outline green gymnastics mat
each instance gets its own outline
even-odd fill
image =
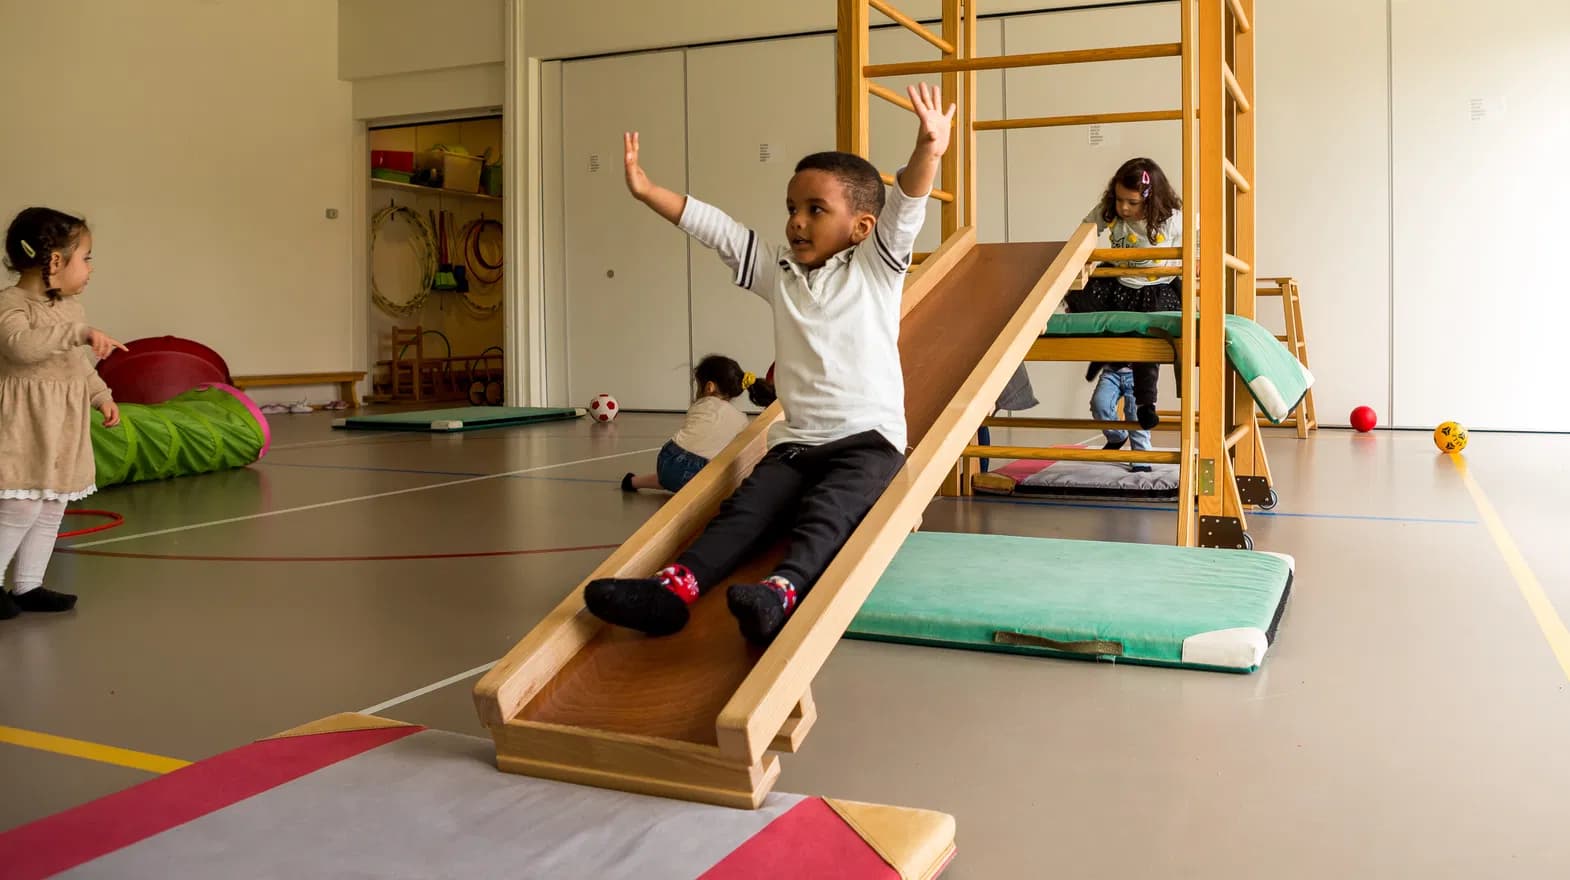
[[[455,432],[577,418],[586,414],[583,408],[494,407],[460,407],[450,409],[402,412],[370,416],[358,416],[338,419],[333,422],[333,428],[346,429],[419,431],[424,432]]]
[[[988,535],[920,532],[909,536],[850,625],[847,636],[880,641],[1243,673],[1255,672],[1262,663],[1289,595],[1294,565],[1290,557],[1262,552]]]

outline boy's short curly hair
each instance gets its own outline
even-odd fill
[[[853,212],[879,215],[884,207],[886,196],[883,180],[876,167],[861,156],[852,153],[836,151],[829,151],[811,154],[800,160],[795,169],[796,174],[806,170],[820,170],[834,175],[844,187],[849,204]]]

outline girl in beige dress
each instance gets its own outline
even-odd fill
[[[95,369],[95,357],[100,359],[122,344],[87,324],[79,298],[91,275],[92,235],[83,219],[46,208],[27,208],[12,221],[5,236],[5,263],[19,277],[16,286],[0,291],[0,619],[14,617],[22,611],[59,612],[74,608],[76,597],[41,585],[67,503],[94,493],[95,468],[90,433],[91,408],[101,410],[106,428],[119,424],[119,410]],[[14,558],[15,572],[8,584],[2,579]]]

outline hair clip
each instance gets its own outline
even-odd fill
[[[749,371],[744,373],[742,384],[743,391],[749,389],[758,380],[754,373]]]
[[[21,248],[28,258],[35,258],[37,254],[33,247],[24,239],[18,241]]]

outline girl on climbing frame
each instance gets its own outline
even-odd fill
[[[1109,233],[1111,248],[1182,247],[1182,203],[1159,165],[1149,158],[1135,158],[1125,162],[1109,180],[1102,198],[1083,220]],[[1065,299],[1069,312],[1114,311],[1156,312],[1181,310],[1181,279],[1175,274],[1155,277],[1129,276],[1092,278],[1083,290],[1071,292]],[[1110,377],[1114,383],[1129,382],[1136,405],[1136,418],[1146,431],[1160,424],[1156,411],[1158,392],[1159,364],[1138,364],[1091,364],[1086,376],[1088,382]],[[1116,267],[1179,267],[1180,260],[1131,260],[1111,262]],[[1110,434],[1108,448],[1121,448],[1122,440],[1113,445]],[[1115,401],[1115,395],[1101,395]]]

